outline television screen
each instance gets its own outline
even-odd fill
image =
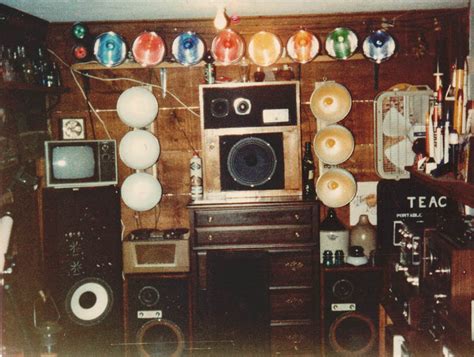
[[[63,179],[67,180],[78,179],[86,179],[94,176],[94,170],[96,165],[93,148],[90,146],[81,145],[79,146],[57,146],[52,149],[52,172],[54,179]]]

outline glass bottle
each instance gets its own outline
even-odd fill
[[[326,267],[330,267],[334,265],[333,256],[333,255],[332,251],[328,250],[325,250],[323,253],[323,259],[322,264]]]
[[[327,250],[336,252],[334,251],[343,250],[343,256],[347,258],[349,246],[349,231],[345,226],[338,218],[334,209],[329,207],[327,215],[320,225],[320,258],[321,264],[323,261],[323,252]]]
[[[257,69],[255,73],[254,74],[254,81],[257,82],[263,82],[265,79],[265,74],[261,69],[261,67],[257,67]]]
[[[211,51],[207,51],[205,56],[204,57],[205,66],[204,73],[204,77],[205,81],[207,84],[211,84],[215,83],[216,77],[216,67],[214,63],[214,59],[212,55]]]
[[[35,76],[33,63],[31,58],[28,54],[27,56],[26,50],[24,46],[20,46],[20,53],[19,51],[21,66],[22,74],[24,82],[32,84],[35,83]]]
[[[350,234],[350,246],[360,246],[363,248],[365,257],[370,257],[371,252],[376,250],[376,231],[375,227],[371,224],[367,214],[360,215],[358,223],[355,226],[351,227]]]
[[[305,145],[305,149],[302,161],[302,181],[303,195],[303,199],[308,200],[314,200],[316,197],[314,177],[314,162],[313,155],[311,149],[311,143],[306,141]]]
[[[7,82],[11,82],[17,80],[17,78],[13,61],[13,57],[11,48],[6,48],[6,49],[3,54],[3,69],[2,76],[4,81]]]

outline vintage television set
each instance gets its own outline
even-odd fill
[[[45,159],[46,187],[53,188],[63,188],[92,187],[114,185],[118,183],[116,144],[116,140],[62,140],[60,141],[45,141]]]

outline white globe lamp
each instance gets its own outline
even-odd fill
[[[123,92],[120,96],[117,102],[117,112],[121,121],[127,125],[136,128],[142,128],[152,123],[158,113],[158,103],[154,95],[149,90],[144,87],[131,87]]]
[[[162,187],[158,180],[152,175],[142,172],[138,172],[127,177],[124,181],[121,187],[121,197],[125,204],[131,209],[135,211],[146,211],[151,209],[157,205],[160,201],[162,196]]]
[[[128,132],[122,139],[119,146],[119,156],[125,165],[133,169],[145,169],[151,167],[157,161],[160,154],[160,145],[158,139],[149,131],[139,129]]]

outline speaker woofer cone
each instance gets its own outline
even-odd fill
[[[109,315],[113,305],[113,292],[110,286],[104,280],[97,278],[85,278],[75,283],[68,292],[65,302],[66,306],[66,311],[70,319],[77,324],[84,326],[90,326],[99,324],[102,321]]]
[[[157,356],[176,357],[182,356],[185,346],[185,338],[184,334],[177,324],[169,320],[163,319],[155,319],[147,322],[141,327],[137,333],[136,342],[137,340],[137,346],[140,356],[145,357]]]
[[[335,352],[343,354],[347,356],[365,356],[368,351],[370,351],[375,343],[376,337],[376,329],[373,321],[369,317],[357,312],[350,312],[339,316],[331,325],[329,331],[329,341]]]
[[[232,178],[239,184],[249,187],[253,187],[262,185],[269,181],[275,173],[277,166],[277,157],[275,151],[269,143],[262,139],[254,137],[247,137],[240,140],[230,149],[227,161],[227,168]]]

